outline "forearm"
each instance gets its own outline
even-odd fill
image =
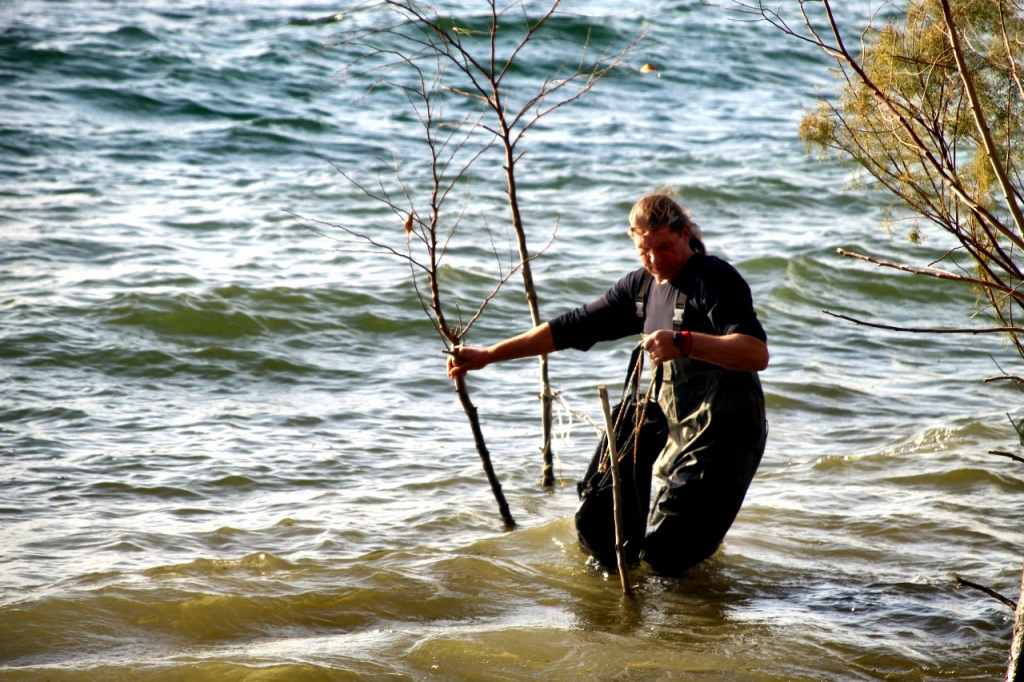
[[[689,356],[730,370],[741,371],[760,371],[766,368],[769,360],[769,354],[767,344],[755,337],[744,334],[731,334],[720,336],[698,333],[690,333]],[[681,355],[683,351],[675,341],[677,333],[670,330],[661,330],[644,338],[644,346],[651,354],[652,359],[656,364],[669,361]]]
[[[481,369],[491,363],[520,358],[547,354],[556,351],[549,323],[544,323],[528,331],[495,344],[487,348],[468,346],[455,349],[447,361],[447,373],[450,378],[463,377],[467,372]]]
[[[555,351],[554,341],[549,324],[546,322],[532,329],[488,347],[486,351],[488,364],[526,357],[544,355]]]
[[[768,366],[769,354],[767,344],[755,337],[743,334],[733,334],[721,336],[693,333],[690,357],[736,371],[762,371]]]

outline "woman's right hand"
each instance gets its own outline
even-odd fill
[[[453,379],[464,376],[470,371],[481,369],[490,363],[489,353],[487,348],[469,346],[460,346],[453,348],[447,359],[447,376]]]

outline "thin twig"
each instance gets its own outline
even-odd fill
[[[879,259],[838,248],[836,252],[843,256],[873,263],[881,267],[887,267],[914,274],[923,275],[942,279],[968,283],[1000,291],[1024,303],[1024,294],[1016,291],[1016,287],[1012,288],[1007,286],[973,277],[958,274],[932,267],[923,268]]]
[[[357,232],[344,226],[302,216],[286,209],[284,212],[292,216],[300,226],[318,235],[334,241],[345,243],[338,238],[317,230],[302,222],[306,220],[329,227],[339,229],[356,238],[378,249],[382,250],[423,270],[429,272],[428,268],[410,256],[402,253],[389,246],[376,241],[368,236]]]
[[[988,454],[1004,457],[1017,461],[1024,464],[1024,457],[1019,456],[1014,454],[1002,451],[997,451],[993,450],[988,452]]]
[[[966,334],[1007,333],[1024,333],[1024,328],[1012,326],[1006,326],[990,328],[979,328],[975,329],[965,328],[927,328],[894,326],[864,321],[852,317],[827,310],[822,310],[825,314],[852,322],[859,325],[894,331],[916,333],[953,334]]]
[[[983,380],[983,383],[990,383],[1000,381],[1012,381],[1019,385],[1024,384],[1024,378],[1018,376],[1012,375],[1003,375],[1001,376],[997,376],[989,377]]]
[[[962,578],[957,575],[953,575],[958,587],[967,587],[978,590],[999,601],[1015,611],[1018,603],[1010,599],[987,587]]]

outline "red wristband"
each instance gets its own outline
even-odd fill
[[[692,336],[690,331],[681,331],[676,333],[673,339],[676,346],[680,349],[682,357],[689,357],[692,349]]]

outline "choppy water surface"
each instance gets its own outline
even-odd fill
[[[704,228],[710,249],[735,263],[751,283],[774,357],[763,378],[772,426],[768,449],[743,511],[719,554],[678,581],[639,575],[639,598],[623,603],[615,579],[588,567],[573,538],[574,487],[597,440],[590,426],[563,413],[558,453],[562,486],[540,489],[535,366],[531,360],[489,369],[469,381],[518,529],[502,530],[461,410],[443,373],[443,357],[398,261],[327,239],[300,227],[288,212],[361,226],[404,244],[399,222],[340,178],[317,154],[372,180],[374,148],[412,163],[419,154],[414,119],[398,100],[331,86],[345,55],[317,48],[342,27],[323,20],[339,7],[325,2],[14,2],[0,6],[0,385],[0,676],[4,679],[436,679],[983,680],[1000,676],[1010,631],[1010,609],[953,586],[956,573],[1014,595],[1019,581],[1024,482],[1011,464],[984,454],[1016,444],[1005,415],[1020,400],[1010,387],[980,383],[1013,360],[994,338],[906,336],[856,327],[821,315],[822,308],[907,325],[967,325],[972,292],[840,260],[836,246],[924,263],[945,252],[939,238],[915,248],[878,231],[882,199],[843,191],[844,171],[806,159],[794,131],[815,83],[828,82],[827,64],[795,43],[692,0],[622,8],[594,3],[568,9],[604,16],[596,39],[623,41],[645,29],[653,40],[579,105],[550,118],[527,138],[521,180],[527,219],[539,247],[558,218],[558,240],[535,264],[544,316],[590,299],[634,265],[623,229],[631,202],[664,182],[676,185]],[[552,381],[576,409],[597,417],[596,385],[620,381],[630,342],[552,357]],[[471,341],[488,343],[530,323],[517,286],[509,286],[475,328]],[[449,273],[465,301],[480,297],[492,283],[487,263]],[[542,78],[566,46],[556,43],[524,61],[523,79]],[[579,39],[586,22],[568,18],[552,24],[553,37]],[[501,212],[467,220],[504,234]],[[645,60],[659,65],[661,77],[635,71]],[[479,14],[476,3],[462,2],[451,14]]]

